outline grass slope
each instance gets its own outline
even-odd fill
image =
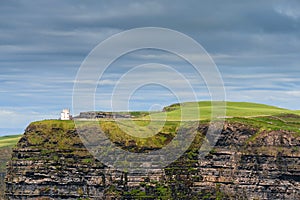
[[[296,137],[300,137],[300,116],[295,114],[281,114],[277,115],[264,116],[252,117],[236,117],[225,120],[228,121],[226,122],[247,124],[253,127],[260,129],[260,133],[262,131],[270,131],[274,130],[276,131],[283,130],[290,131],[294,132]]]
[[[11,147],[15,145],[21,137],[21,135],[12,135],[10,136],[4,136],[0,137],[0,148],[5,147]]]
[[[226,105],[226,117],[248,117],[263,116],[283,114],[285,113],[292,114],[300,114],[300,111],[296,111],[263,104],[244,102],[218,102],[225,105]],[[163,109],[166,111],[168,121],[169,120],[180,120],[181,116],[181,108],[188,113],[190,111],[191,113],[198,109],[199,111],[199,115],[201,120],[206,120],[211,118],[212,107],[212,103],[209,101],[202,101],[200,102],[188,102],[180,104],[174,104]],[[163,119],[165,114],[166,113],[152,113],[153,118],[158,119]],[[192,115],[190,119],[188,115],[187,119],[192,120],[199,120],[199,118],[195,119]]]
[[[111,141],[121,145],[122,146],[131,146],[135,150],[139,150],[142,148],[161,148],[166,143],[173,138],[176,129],[179,123],[173,121],[164,123],[159,132],[153,131],[158,134],[145,138],[142,138],[127,134],[120,126],[126,126],[130,131],[128,132],[135,132],[136,127],[140,127],[141,131],[147,133],[152,131],[144,127],[148,124],[146,121],[136,120],[132,123],[128,120],[122,121],[122,125],[112,120],[101,120],[97,121],[83,121],[76,124],[78,129],[86,133],[86,136],[96,134],[100,131],[103,131]],[[29,144],[33,145],[34,148],[49,149],[73,149],[82,142],[75,132],[75,125],[73,121],[51,120],[44,120],[42,121],[34,122],[29,125],[28,129],[35,130],[25,133]],[[93,141],[97,138],[89,138]],[[138,123],[138,126],[134,125]]]

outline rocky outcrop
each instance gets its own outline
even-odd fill
[[[45,128],[41,125],[32,125],[27,128],[24,135],[13,152],[11,161],[7,164],[6,189],[6,198],[11,199],[36,199],[40,198],[49,199],[137,199],[258,199],[300,199],[300,139],[296,133],[282,130],[264,131],[246,125],[235,123],[226,123],[214,148],[202,159],[198,159],[198,148],[208,129],[205,125],[199,127],[199,134],[188,151],[177,160],[161,171],[157,170],[151,174],[130,174],[109,168],[93,158],[82,144],[75,130],[57,125]]]
[[[131,118],[132,116],[128,113],[123,114],[119,113],[106,112],[96,111],[92,111],[88,112],[82,112],[77,116],[74,118],[83,119],[91,119],[108,118]]]

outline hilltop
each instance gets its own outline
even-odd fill
[[[282,114],[300,114],[300,111],[295,110],[291,110],[263,104],[247,102],[214,102],[216,106],[220,105],[224,105],[226,109],[226,118],[237,117],[249,117],[266,116]],[[210,119],[212,110],[212,101],[201,101],[199,102],[187,102],[179,104],[179,103],[168,106],[163,109],[168,115],[168,119],[173,120],[178,120],[180,116],[180,109],[182,108],[193,111],[198,108],[200,109],[199,116],[201,120],[205,120]],[[161,113],[157,113],[154,115],[161,115]],[[218,108],[221,109],[223,108]]]

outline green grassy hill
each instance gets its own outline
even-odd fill
[[[263,104],[244,102],[215,102],[226,105],[226,117],[248,117],[263,116],[283,114],[300,114],[300,111],[290,110],[273,106]],[[202,120],[206,120],[211,118],[212,107],[212,103],[209,101],[203,101],[199,102],[188,102],[180,104],[175,104],[165,107],[164,110],[167,113],[155,113],[151,114],[152,118],[157,119],[163,119],[165,114],[167,114],[167,119],[176,121],[181,119],[181,109],[188,113],[189,111],[192,113],[197,109],[199,109],[199,116],[195,119],[195,115],[186,115],[188,120],[197,120],[201,119]]]
[[[300,110],[295,110],[294,113],[300,115]]]
[[[0,137],[0,148],[5,147],[10,147],[14,146],[21,137],[21,135],[12,135],[10,136],[4,136]]]

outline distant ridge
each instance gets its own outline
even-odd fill
[[[221,103],[225,103],[226,107],[226,117],[247,117],[264,116],[282,114],[300,114],[300,110],[291,110],[274,106],[264,104],[247,102],[235,102],[227,101]],[[198,102],[186,102],[173,104],[162,109],[168,114],[168,119],[173,120],[179,119],[181,111],[180,110],[180,106],[184,106],[185,109],[193,111],[199,107],[200,111],[200,119],[209,119],[211,115],[212,107],[212,101],[200,101]],[[160,113],[156,113],[156,117],[159,118]],[[216,104],[220,101],[215,101]]]

